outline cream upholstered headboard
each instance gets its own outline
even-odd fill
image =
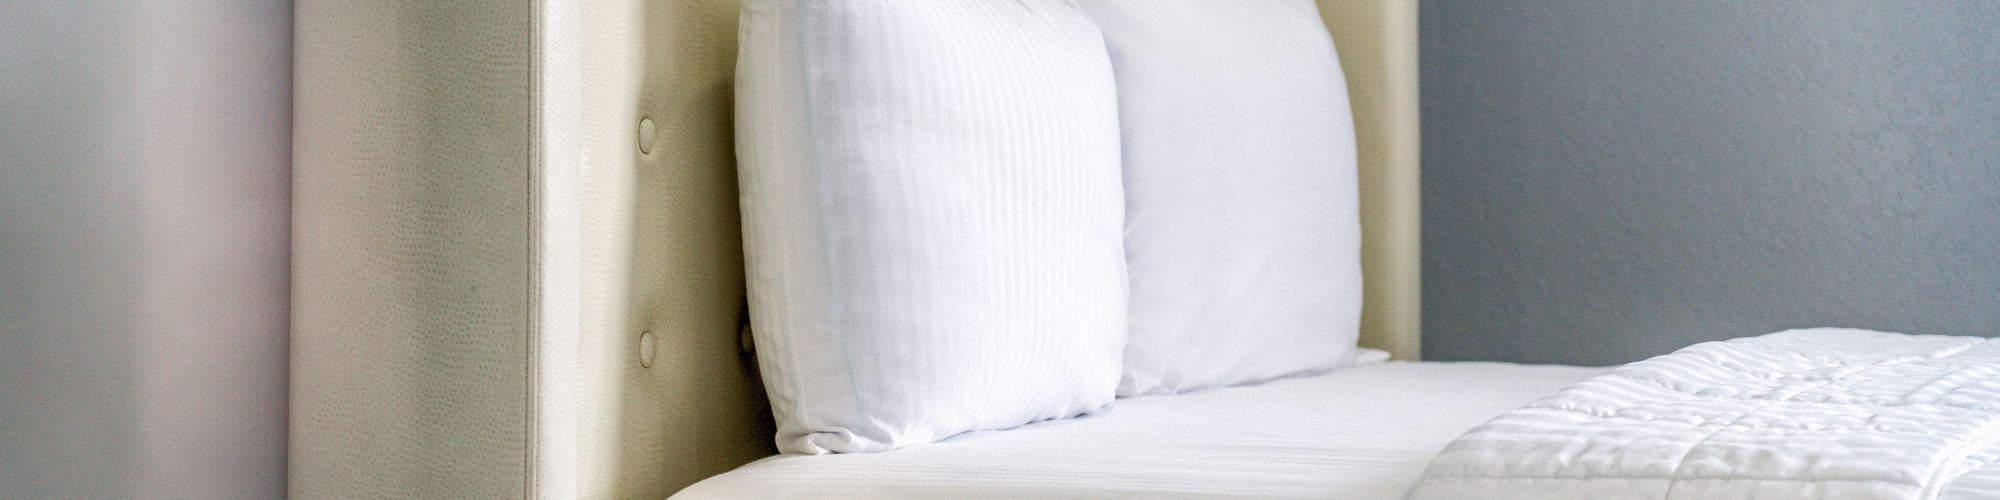
[[[1388,350],[1398,359],[1419,360],[1421,315],[1419,144],[1417,0],[1317,0],[1322,16],[1334,36],[1348,81],[1357,134],[1365,284],[1361,345]]]
[[[293,294],[290,490],[295,497],[663,498],[689,483],[771,453],[771,416],[738,332],[744,305],[730,112],[737,4],[734,0],[529,0],[504,4],[473,0],[297,0],[295,40]],[[1413,360],[1418,352],[1416,0],[1318,0],[1345,63],[1359,134],[1366,285],[1362,343]]]

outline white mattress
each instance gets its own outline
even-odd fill
[[[1074,420],[1047,422],[1011,430],[968,433],[943,442],[882,453],[771,457],[696,484],[674,498],[864,497],[986,498],[1117,497],[1230,497],[1399,498],[1436,452],[1465,431],[1501,413],[1595,375],[1607,369],[1486,363],[1390,363],[1353,368],[1315,377],[1174,396],[1155,396],[1120,400],[1106,413]]]

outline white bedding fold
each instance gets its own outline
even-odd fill
[[[2000,498],[2000,345],[2000,341],[1971,337],[1917,336],[1848,329],[1809,329],[1693,346],[1672,354],[1629,365],[1502,415],[1466,433],[1438,455],[1408,495],[1412,499],[1512,498],[1757,499],[1792,498],[1911,499]]]

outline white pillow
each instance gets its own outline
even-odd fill
[[[1066,0],[746,0],[743,5],[737,88],[737,136],[749,293],[760,366],[778,424],[777,446],[787,453],[872,452],[925,443],[967,431],[996,429],[1093,412],[1113,401],[1125,331],[1122,201],[1115,86],[1100,34],[1083,13]]]
[[[1353,364],[1361,301],[1355,143],[1344,78],[1332,43],[1312,0],[1080,0],[1103,30],[1116,73],[1122,126],[1127,205],[1126,248],[1131,283],[1130,328],[1120,396],[1175,393],[1325,371]]]

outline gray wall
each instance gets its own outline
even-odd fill
[[[1632,361],[1697,342],[1810,326],[1852,326],[1914,333],[2000,335],[2000,1],[1759,0],[1738,2],[1631,0],[1433,1],[1422,3],[1424,351],[1428,359],[1604,364]]]
[[[0,0],[0,498],[278,498],[284,494],[289,190],[291,7],[288,0]]]

